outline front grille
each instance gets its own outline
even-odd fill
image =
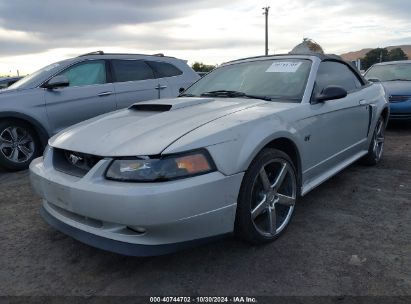
[[[53,165],[56,170],[60,171],[73,176],[82,177],[86,174],[103,158],[98,156],[66,150],[60,149],[54,149],[53,156]]]
[[[411,96],[409,95],[391,95],[389,98],[389,102],[393,103],[404,102],[404,101],[411,100]]]
[[[101,228],[103,227],[103,223],[102,221],[91,218],[86,217],[69,211],[59,207],[51,203],[49,204],[48,204],[52,209],[65,217],[82,224],[85,225],[90,226],[94,228]]]
[[[119,235],[134,236],[140,236],[146,234],[146,229],[141,227],[127,226],[110,222],[106,222],[96,219],[85,216],[69,211],[51,203],[46,204],[55,212],[62,216],[78,223],[92,228],[99,229],[103,229],[108,228],[110,231],[110,233],[114,233]]]

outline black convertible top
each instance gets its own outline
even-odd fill
[[[275,57],[286,56],[313,56],[317,57],[322,60],[320,61],[331,60],[335,60],[342,61],[347,63],[342,57],[334,54],[325,54],[313,52],[305,53],[289,53],[270,55],[264,55],[254,56],[237,59],[230,61],[224,63],[230,63],[239,61],[243,60],[252,59]]]
[[[352,72],[356,74],[358,78],[360,78],[363,83],[366,84],[367,82],[355,65],[351,62],[344,60],[341,56],[333,54],[325,54],[313,52],[305,53],[294,53],[270,55],[263,55],[243,58],[227,62],[225,63],[232,63],[244,60],[252,59],[265,58],[277,57],[286,56],[314,56],[319,58],[322,62],[325,61],[332,61],[339,62],[348,66]]]

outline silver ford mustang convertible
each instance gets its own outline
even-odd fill
[[[71,127],[51,138],[43,156],[34,160],[30,167],[32,185],[44,200],[40,213],[50,225],[80,241],[99,248],[123,254],[142,256],[163,254],[210,240],[233,232],[245,240],[254,244],[263,244],[274,240],[282,233],[290,222],[298,199],[323,182],[357,160],[373,165],[379,162],[383,153],[385,128],[389,113],[385,91],[379,83],[369,83],[349,64],[337,57],[317,54],[301,55],[294,54],[249,58],[225,63],[195,83],[177,98],[136,103],[127,109],[97,117]]]

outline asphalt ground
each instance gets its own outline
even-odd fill
[[[71,295],[92,297],[102,295],[124,296],[183,295],[312,296],[411,296],[411,123],[390,125],[386,135],[385,153],[382,162],[373,168],[354,164],[317,188],[299,201],[294,218],[286,233],[273,243],[257,248],[231,237],[209,244],[165,256],[145,258],[127,257],[92,248],[58,232],[44,222],[38,212],[41,201],[30,188],[27,171],[14,173],[0,172],[0,296],[67,296]]]

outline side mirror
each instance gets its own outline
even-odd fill
[[[48,89],[53,89],[61,87],[68,87],[70,83],[66,76],[62,75],[59,75],[52,78],[46,83],[44,87]]]
[[[380,82],[381,82],[381,80],[377,78],[371,78],[367,79],[367,81],[375,83]]]
[[[182,94],[185,90],[185,88],[181,87],[179,90],[179,94]]]
[[[324,102],[328,100],[332,100],[339,99],[346,97],[348,93],[347,92],[345,89],[339,86],[328,86],[323,90],[321,94],[317,95],[315,99],[316,103]]]

